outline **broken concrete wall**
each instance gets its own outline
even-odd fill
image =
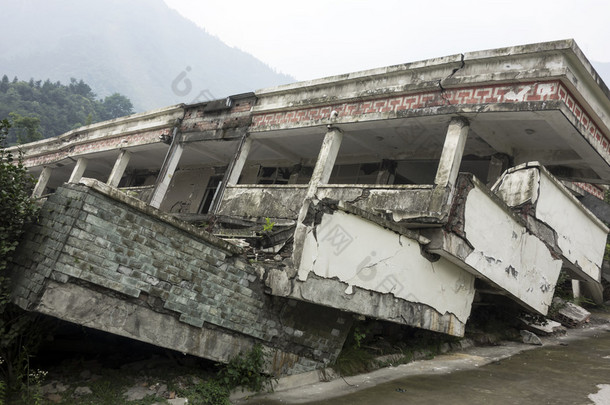
[[[245,218],[263,218],[267,217],[271,218],[296,220],[307,191],[307,185],[249,185],[245,186],[229,186],[225,189],[222,204],[217,214],[224,215],[237,216]]]
[[[507,294],[523,306],[541,314],[546,314],[551,303],[562,262],[546,244],[527,229],[526,223],[515,214],[483,184],[471,175],[460,174],[456,195],[453,202],[452,215],[447,226],[443,229],[432,230],[424,234],[433,241],[425,248],[433,253],[439,254],[459,264],[466,270],[500,288],[503,293]]]
[[[404,220],[415,220],[430,216],[429,207],[431,197],[432,199],[433,186],[419,185],[393,186],[389,187],[385,186],[377,187],[372,186],[334,185],[323,185],[318,187],[316,194],[317,198],[321,200],[327,199],[347,202],[369,212],[386,216],[390,219],[397,222]]]
[[[209,167],[204,168],[197,168],[181,170],[174,173],[172,180],[166,194],[160,207],[161,211],[172,213],[197,213],[205,192],[206,186],[211,176],[215,174],[214,168]]]
[[[172,218],[99,182],[83,179],[84,185],[64,184],[43,206],[39,223],[29,230],[17,256],[14,268],[14,302],[26,309],[40,312],[83,325],[218,361],[225,361],[260,341],[275,357],[278,373],[290,373],[309,370],[335,360],[351,325],[351,318],[334,309],[327,309],[263,294],[264,285],[257,272],[240,254],[240,249],[207,233]]]
[[[191,142],[205,140],[240,138],[245,135],[251,122],[250,109],[256,102],[256,98],[252,92],[239,95],[231,96],[224,99],[214,100],[191,105],[185,108],[185,113],[180,128],[185,142]]]
[[[593,282],[600,282],[601,268],[606,242],[608,228],[588,210],[559,182],[543,167],[535,163],[529,163],[513,168],[506,172],[493,188],[494,192],[499,196],[511,207],[517,209],[528,218],[528,225],[534,233],[542,237],[542,233],[545,226],[553,232],[551,241],[547,235],[548,243],[555,245],[565,261],[566,266],[572,270],[578,278]]]
[[[297,273],[289,268],[268,268],[267,282],[274,294],[286,296],[359,314],[458,336],[463,336],[465,324],[469,316],[474,293],[474,277],[454,264],[444,259],[433,261],[423,255],[418,241],[361,217],[338,210],[328,210],[319,205],[318,220],[309,225],[304,244],[293,248],[302,250],[300,263],[296,263]]]

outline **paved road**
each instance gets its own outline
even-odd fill
[[[480,367],[495,349],[479,349],[463,354],[441,356],[436,360],[412,366],[413,372],[409,376],[388,382],[378,383],[384,379],[375,381],[370,388],[361,389],[368,381],[353,377],[345,378],[354,388],[341,381],[319,384],[290,392],[279,393],[261,398],[253,398],[243,403],[264,405],[294,403],[317,405],[352,405],[457,404],[488,405],[531,404],[610,405],[610,327],[597,329],[590,337],[580,340],[567,340],[559,345],[550,345],[527,351]],[[324,384],[334,384],[334,392],[324,394],[321,390],[328,389]],[[416,375],[427,371],[418,368],[428,368],[436,375]],[[393,373],[391,368],[384,373]],[[340,396],[334,396],[340,391]],[[314,399],[324,397],[329,399]]]

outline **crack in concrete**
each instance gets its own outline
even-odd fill
[[[440,92],[441,96],[445,102],[445,103],[450,105],[451,103],[446,94],[446,89],[442,86],[442,81],[450,78],[454,76],[457,72],[463,68],[464,68],[465,64],[464,54],[462,52],[461,55],[461,64],[458,68],[454,68],[452,71],[446,78],[438,80],[438,85],[440,89]]]

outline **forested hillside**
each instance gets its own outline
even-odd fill
[[[70,84],[64,85],[58,81],[54,82],[31,79],[27,82],[16,79],[10,80],[5,74],[0,81],[0,119],[9,118],[12,124],[7,141],[8,144],[23,143],[56,136],[78,127],[131,114],[134,110],[131,101],[126,97],[117,92],[102,99],[97,98],[91,87],[82,80],[71,79]]]

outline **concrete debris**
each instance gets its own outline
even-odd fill
[[[146,396],[155,394],[151,392],[148,387],[139,386],[135,386],[130,388],[125,392],[124,396],[126,396],[127,401],[131,401],[140,400],[144,399]]]
[[[522,337],[523,343],[534,345],[542,345],[542,342],[539,337],[535,334],[529,331],[525,330],[521,330],[520,333]]]
[[[579,327],[588,322],[590,317],[591,313],[576,304],[566,301],[558,297],[554,297],[553,303],[558,309],[556,314],[552,316],[553,319],[559,322],[566,327],[573,328]]]
[[[92,394],[92,392],[91,388],[84,386],[80,386],[82,387],[77,387],[74,391],[73,395],[74,397],[78,397],[87,395]]]
[[[43,395],[49,394],[53,394],[65,392],[69,387],[61,383],[61,382],[54,381],[41,387],[41,391]]]
[[[53,403],[59,403],[61,402],[63,398],[58,394],[50,394],[46,396],[46,398],[47,400]]]
[[[566,333],[566,328],[558,322],[552,320],[546,319],[543,321],[528,320],[524,318],[519,318],[525,325],[526,329],[538,335],[546,336],[551,335],[562,335]]]

